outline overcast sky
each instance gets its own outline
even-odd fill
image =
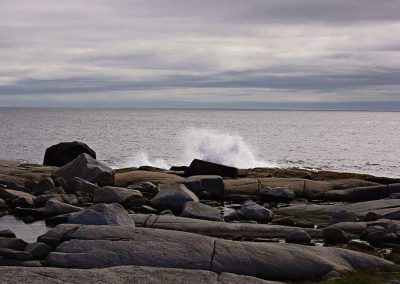
[[[46,0],[0,0],[0,106],[80,106],[103,107],[176,107],[259,108],[400,109],[400,0],[151,0],[70,0],[66,1]]]

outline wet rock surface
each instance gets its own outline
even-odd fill
[[[24,241],[11,230],[1,227],[0,234],[0,266],[18,266],[18,276],[11,277],[8,269],[3,271],[8,284],[33,274],[37,276],[37,281],[74,282],[66,279],[75,272],[76,278],[94,277],[117,280],[136,279],[133,269],[138,269],[137,275],[154,283],[172,283],[177,275],[190,278],[192,283],[208,281],[212,283],[269,283],[264,280],[294,281],[301,280],[316,280],[340,277],[350,271],[381,269],[395,264],[380,257],[396,254],[400,249],[400,199],[396,198],[400,191],[399,180],[355,174],[327,172],[314,172],[301,169],[254,169],[242,170],[195,159],[190,166],[168,170],[146,167],[113,170],[87,153],[80,153],[60,168],[0,161],[0,212],[14,215],[28,223],[41,220],[54,227],[34,240]],[[121,271],[121,277],[114,271]]]

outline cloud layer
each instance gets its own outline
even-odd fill
[[[77,0],[63,1],[41,0],[30,1],[16,0],[1,0],[0,8],[0,106],[72,106],[183,107],[284,108],[343,108],[400,109],[400,0],[377,1],[373,0],[247,0],[166,0],[131,1],[125,0]]]

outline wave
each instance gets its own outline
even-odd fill
[[[167,169],[174,165],[189,165],[192,160],[196,158],[226,165],[242,168],[269,167],[275,166],[271,163],[258,159],[253,148],[246,142],[242,136],[235,134],[226,133],[211,129],[199,128],[201,129],[191,128],[181,133],[179,141],[182,141],[182,153],[177,160],[169,159],[153,159],[149,158],[148,154],[144,152],[139,152],[134,155],[125,166],[137,167],[147,165]]]

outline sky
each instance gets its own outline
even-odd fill
[[[0,0],[0,106],[49,107],[186,107],[226,108],[338,109],[400,110],[400,0],[148,0],[144,1],[128,0]]]

